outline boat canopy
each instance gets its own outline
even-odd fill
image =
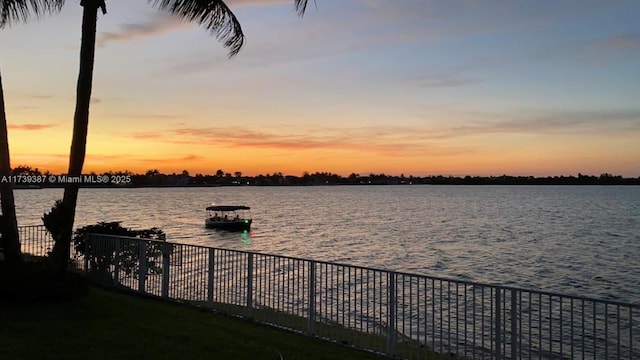
[[[250,207],[241,205],[242,206],[228,205],[219,205],[215,206],[210,206],[206,208],[206,210],[215,211],[227,211],[246,210],[250,210]]]

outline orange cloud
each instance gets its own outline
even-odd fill
[[[198,155],[189,155],[182,157],[166,158],[168,157],[156,158],[138,158],[135,160],[142,162],[173,163],[185,161],[201,161],[206,159],[205,157]]]
[[[29,98],[40,99],[49,99],[54,97],[52,95],[35,93],[31,93],[24,95]]]
[[[8,129],[13,130],[32,131],[36,131],[50,128],[55,127],[58,125],[56,124],[20,124],[16,125],[8,125]]]
[[[174,114],[126,114],[124,115],[118,115],[118,117],[128,118],[145,119],[153,119],[151,120],[160,119],[183,119],[188,117],[184,115]]]
[[[139,140],[162,139],[164,135],[160,133],[154,132],[140,132],[130,136],[133,138]]]
[[[189,168],[193,163],[203,162],[207,159],[200,155],[191,154],[182,156],[169,157],[165,156],[153,157],[146,157],[143,155],[118,155],[87,153],[83,173],[124,170],[139,171],[145,171],[150,167],[165,166]],[[13,155],[13,163],[25,164],[32,167],[50,171],[54,173],[62,173],[66,172],[68,163],[68,154],[42,154],[35,154],[23,155],[17,154]]]
[[[408,127],[386,126],[378,127],[352,128],[343,129],[333,128],[314,129],[295,133],[281,134],[262,132],[245,128],[183,127],[163,130],[155,132],[139,132],[126,136],[140,140],[152,140],[174,144],[197,144],[214,147],[255,149],[265,149],[291,151],[324,150],[343,150],[354,151],[391,157],[411,156],[428,153],[432,155],[441,156],[464,153],[472,151],[468,148],[463,146],[449,147],[427,141],[441,137],[437,133]]]

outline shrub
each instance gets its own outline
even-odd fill
[[[96,243],[87,241],[87,234],[93,234],[108,235],[159,240],[158,242],[147,242],[145,253],[147,274],[161,274],[163,251],[173,252],[173,245],[165,242],[167,237],[162,230],[154,227],[149,229],[135,230],[123,227],[120,222],[99,222],[94,225],[90,225],[77,229],[74,234],[73,241],[76,253],[84,255],[91,263],[92,277],[100,276],[102,281],[108,281],[112,276],[112,266],[116,263],[125,276],[138,277],[140,265],[139,246],[140,242],[123,239],[118,244],[110,239]]]

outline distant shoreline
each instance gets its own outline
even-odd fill
[[[312,174],[306,173],[302,176],[285,175],[281,173],[253,176],[243,176],[239,171],[234,175],[220,171],[214,175],[197,174],[192,177],[186,170],[179,174],[164,174],[157,172],[149,172],[145,174],[134,174],[130,172],[114,172],[72,176],[51,174],[47,172],[43,174],[36,170],[27,167],[28,171],[20,173],[14,169],[14,174],[0,178],[1,183],[10,183],[17,189],[60,188],[69,185],[74,185],[85,188],[120,188],[143,187],[209,187],[232,186],[311,186],[344,185],[640,185],[640,178],[625,178],[619,175],[603,174],[597,176],[578,174],[579,175],[538,177],[528,176],[466,176],[462,177],[441,175],[420,177],[399,175],[371,174],[364,176],[353,173],[347,177],[325,172],[319,172]]]
[[[595,184],[565,183],[524,184],[492,183],[474,183],[470,184],[462,183],[449,183],[427,184],[423,183],[407,184],[303,184],[291,185],[269,184],[251,185],[223,184],[200,184],[178,185],[79,185],[80,188],[107,189],[121,189],[144,188],[202,188],[225,187],[317,187],[328,186],[326,187],[339,186],[640,186],[640,181],[633,183],[610,184],[610,183]],[[14,187],[14,190],[32,190],[64,188],[64,185],[50,185],[52,186],[18,187]]]

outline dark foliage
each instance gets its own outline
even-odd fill
[[[55,13],[61,10],[66,0],[4,0],[0,2],[0,28],[7,27],[16,22],[26,22],[32,17],[38,17],[44,14],[48,14]]]
[[[20,302],[47,303],[51,302],[64,301],[86,295],[89,288],[89,282],[87,277],[82,273],[71,271],[67,272],[62,279],[55,277],[48,267],[48,262],[43,258],[33,258],[27,260],[17,268],[14,266],[9,266],[4,262],[0,260],[0,302]]]
[[[100,281],[110,280],[113,275],[113,265],[117,265],[124,276],[138,278],[141,264],[140,257],[142,243],[133,239],[128,239],[125,237],[150,239],[155,241],[145,243],[144,255],[146,259],[144,263],[146,270],[145,275],[162,273],[162,261],[163,255],[169,255],[173,250],[173,244],[166,243],[166,236],[162,230],[155,228],[136,230],[123,227],[120,222],[99,222],[95,224],[76,229],[73,239],[74,246],[76,253],[84,255],[91,264],[91,276]],[[107,235],[98,241],[87,242],[88,234]],[[116,241],[108,235],[121,237]]]
[[[52,236],[55,242],[60,238],[64,229],[64,222],[68,220],[66,214],[64,210],[64,205],[61,200],[56,200],[54,205],[49,212],[44,214],[42,217],[43,224]]]
[[[86,244],[86,236],[91,233],[96,234],[110,235],[119,236],[134,237],[157,240],[166,241],[166,236],[162,230],[155,227],[148,229],[135,230],[133,229],[123,227],[120,221],[116,221],[112,222],[99,222],[93,225],[89,225],[76,229],[73,238],[74,247],[77,253],[85,254]]]
[[[47,230],[51,235],[54,241],[54,246],[48,258],[49,267],[49,271],[56,274],[61,281],[63,280],[69,263],[69,258],[70,248],[69,243],[65,242],[64,239],[70,239],[73,219],[70,215],[69,206],[60,200],[56,200],[54,205],[49,212],[42,215],[42,220]]]

